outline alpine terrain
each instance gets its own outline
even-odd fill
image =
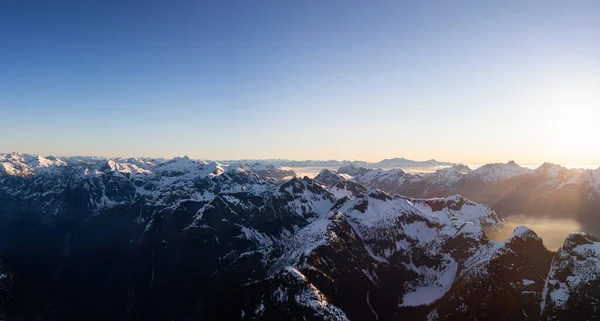
[[[590,234],[571,233],[557,252],[548,251],[536,233],[523,225],[509,232],[507,222],[494,209],[501,213],[525,209],[538,213],[579,203],[582,215],[600,200],[598,171],[572,171],[548,163],[533,171],[512,163],[486,165],[474,171],[460,164],[429,174],[412,175],[399,170],[373,169],[351,165],[335,170],[324,169],[316,178],[297,177],[292,170],[254,162],[222,164],[192,160],[186,157],[167,160],[142,158],[114,159],[87,157],[55,158],[14,153],[0,155],[0,315],[3,320],[459,320],[597,320],[600,283],[600,241]],[[505,231],[512,235],[504,240],[494,241],[486,235]]]

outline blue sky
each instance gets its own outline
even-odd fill
[[[187,155],[202,159],[266,158],[379,160],[388,157],[474,162],[517,160],[523,162],[600,163],[600,140],[596,139],[600,105],[600,1],[381,1],[230,1],[209,3],[197,1],[110,1],[2,1],[0,8],[0,152],[18,151],[48,155],[160,156]]]

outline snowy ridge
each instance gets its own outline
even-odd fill
[[[503,229],[505,224],[503,220],[493,221],[499,218],[495,213],[485,206],[472,204],[477,209],[466,215],[459,215],[465,218],[469,218],[473,221],[462,220],[455,215],[457,212],[434,205],[436,200],[417,200],[400,197],[391,197],[379,191],[372,191],[367,197],[348,202],[338,210],[345,214],[367,244],[376,244],[388,238],[395,246],[391,248],[381,248],[377,246],[370,246],[370,250],[381,262],[386,263],[393,256],[403,253],[411,257],[411,253],[421,253],[432,257],[444,252],[442,248],[451,240],[461,237],[470,240],[474,243],[478,243],[485,239],[481,222],[489,222],[489,226],[499,230]],[[414,306],[427,305],[442,297],[452,287],[460,263],[449,254],[445,254],[435,267],[413,263],[412,259],[408,264],[403,263],[404,267],[416,274],[418,278],[406,284],[408,291],[403,297],[400,306]],[[445,207],[457,198],[442,201]]]
[[[322,244],[327,237],[327,226],[333,220],[339,220],[342,216],[347,218],[364,240],[376,239],[384,234],[406,236],[421,245],[431,242],[443,242],[443,236],[452,237],[462,234],[471,234],[481,237],[484,229],[503,230],[506,226],[506,222],[492,210],[485,206],[468,201],[457,196],[444,199],[432,199],[428,200],[410,199],[399,196],[391,196],[377,190],[372,190],[367,194],[341,200],[341,204],[336,205],[333,212],[323,216],[298,232],[301,240],[311,240],[307,242],[311,247],[306,252]],[[300,246],[293,246],[294,250]],[[438,227],[429,227],[434,225]]]
[[[47,174],[62,170],[67,164],[67,163],[57,158],[51,156],[47,157],[17,153],[12,153],[10,154],[0,154],[0,175],[3,173],[7,175],[25,177],[31,176],[37,174]]]
[[[554,164],[550,163],[544,163],[536,169],[533,171],[538,174],[547,175],[553,177],[558,177],[563,175],[563,173],[570,171],[566,168],[559,165]]]
[[[283,182],[297,176],[295,172],[292,169],[279,167],[270,164],[250,163],[232,163],[227,166],[230,168],[239,168],[243,169],[248,170],[255,173],[264,180],[274,182],[274,183]]]
[[[346,197],[353,197],[357,195],[362,193],[366,193],[367,189],[362,185],[358,183],[350,176],[346,174],[341,174],[336,171],[328,169],[324,169],[313,179],[320,183],[329,188],[329,189],[336,197],[340,199]]]
[[[46,157],[19,153],[0,154],[0,173],[7,175],[23,177],[42,174],[45,169],[55,170],[67,167],[71,168],[81,175],[87,175],[92,173],[99,174],[109,171],[135,175],[142,174],[169,176],[180,175],[191,173],[208,178],[220,175],[226,171],[245,169],[255,173],[270,172],[285,173],[287,177],[295,176],[293,171],[278,168],[272,165],[254,164],[239,164],[223,165],[216,162],[207,163],[200,160],[193,160],[186,156],[182,157],[176,157],[170,160],[142,158],[111,158],[89,157],[68,157],[61,159],[51,156]]]
[[[460,220],[456,215],[460,209],[446,210],[429,205],[431,200],[410,200],[399,196],[393,197],[375,189],[366,195],[362,195],[352,199],[348,198],[326,217],[317,220],[299,231],[287,246],[285,266],[294,261],[304,263],[303,257],[307,257],[318,247],[337,243],[337,234],[331,231],[332,222],[347,219],[352,228],[365,243],[365,250],[376,263],[385,265],[392,264],[390,260],[402,254],[412,257],[411,252],[418,252],[435,257],[449,241],[460,237],[469,239],[476,243],[486,239],[481,228],[489,224],[499,230],[504,227],[505,222],[487,207],[469,202],[469,206],[476,208],[466,215],[458,215],[464,218],[471,218],[473,222]],[[440,298],[449,290],[453,283],[460,263],[447,253],[435,267],[423,265],[411,262],[403,264],[404,268],[419,276],[414,280],[405,284],[407,291],[398,307],[427,305]],[[455,197],[442,201],[446,207],[458,199]],[[384,241],[395,245],[383,248],[376,244]],[[306,269],[306,265],[299,265],[297,269]]]
[[[350,166],[378,168],[409,167],[423,167],[446,166],[454,165],[449,162],[443,162],[432,159],[425,161],[416,161],[403,158],[393,158],[391,159],[385,159],[379,162],[354,161],[346,160],[307,160],[303,161],[279,159],[255,159],[233,160],[223,160],[218,162],[225,164],[242,163],[260,163],[278,166],[289,167],[321,167],[328,168]]]
[[[81,190],[89,194],[87,206],[96,210],[107,207],[130,203],[140,199],[162,206],[170,205],[186,199],[208,201],[221,192],[250,192],[261,193],[273,187],[262,179],[250,169],[192,160],[187,157],[176,158],[169,160],[158,160],[133,158],[125,159],[109,159],[80,157],[73,157],[63,160],[56,158],[13,153],[0,156],[0,184],[0,191],[21,199],[43,199],[48,212],[51,213],[64,206],[65,197],[73,190]]]
[[[291,200],[285,206],[295,211],[298,215],[307,216],[321,217],[328,213],[333,205],[337,200],[333,194],[313,180],[306,177],[302,179],[295,177],[287,182],[280,185],[275,195]]]
[[[347,321],[349,320],[345,313],[339,308],[329,302],[327,298],[314,284],[310,283],[305,275],[297,269],[292,267],[286,267],[281,272],[280,278],[284,279],[286,286],[277,288],[274,292],[273,297],[278,304],[284,303],[287,298],[291,296],[297,305],[311,310],[318,319],[336,321]],[[293,287],[295,291],[288,288]]]
[[[338,172],[341,174],[345,174],[351,176],[356,181],[369,187],[374,187],[392,190],[398,188],[408,181],[411,180],[420,180],[420,177],[406,173],[400,169],[382,170],[384,169],[372,169],[358,168],[352,166],[340,168]]]
[[[422,210],[427,211],[432,211],[432,215],[450,219],[457,219],[462,221],[469,222],[480,228],[497,232],[505,230],[508,224],[502,217],[488,207],[468,200],[459,195],[444,198],[424,199],[412,199],[411,203]]]
[[[496,260],[508,254],[514,255],[515,253],[512,247],[513,242],[517,239],[527,241],[542,242],[538,235],[526,226],[517,226],[514,230],[510,237],[503,241],[496,242],[492,241],[488,242],[468,260],[465,263],[461,271],[460,277],[463,278],[470,279],[480,277],[488,273],[489,265]]]
[[[331,213],[315,220],[295,233],[287,240],[281,242],[282,254],[272,268],[271,271],[276,272],[285,267],[287,269],[293,266],[294,269],[305,267],[302,258],[311,255],[311,252],[320,246],[327,244],[330,240],[330,236],[336,237],[329,233],[334,221],[341,219],[341,213]]]
[[[437,170],[436,172],[421,175],[427,183],[436,186],[449,187],[457,183],[464,177],[473,171],[467,166],[463,165],[453,165],[453,166]]]
[[[509,161],[508,163],[504,164],[500,163],[490,164],[485,165],[473,171],[472,175],[481,179],[484,183],[489,184],[497,183],[514,177],[533,172],[531,169],[525,168],[518,165],[513,161]]]
[[[461,220],[481,228],[488,225],[503,229],[506,222],[492,210],[486,206],[468,201],[459,196],[455,196],[443,199],[412,199],[399,196],[392,196],[378,190],[371,190],[368,194],[362,197],[358,197],[354,200],[344,203],[338,210],[344,213],[364,226],[377,226],[391,222],[395,222],[398,217],[408,214],[415,215],[425,218],[439,220],[448,223],[454,220]],[[462,210],[464,206],[465,211]],[[367,212],[370,214],[363,214]]]
[[[600,168],[595,170],[587,170],[583,171],[579,177],[574,181],[579,185],[585,188],[590,190],[595,193],[600,193]],[[595,196],[590,193],[588,198],[594,198]]]
[[[399,169],[385,170],[351,166],[341,167],[338,172],[351,177],[355,180],[372,188],[382,188],[386,190],[395,190],[399,189],[409,190],[420,184],[426,189],[451,189],[464,179],[479,180],[486,184],[491,185],[519,176],[531,173],[544,176],[552,182],[559,182],[563,185],[571,183],[577,183],[589,185],[596,189],[600,184],[600,169],[594,170],[568,169],[559,165],[545,163],[534,170],[520,166],[513,161],[506,163],[495,163],[482,166],[473,171],[466,165],[455,165],[437,170],[433,173],[415,174],[408,174]]]
[[[492,205],[496,208],[503,210],[505,215],[525,213],[562,216],[571,209],[575,211],[572,215],[589,216],[589,208],[600,209],[600,170],[568,169],[554,164],[546,163],[533,170],[519,166],[514,161],[499,163],[485,165],[473,171],[466,166],[460,165],[440,169],[433,173],[411,174],[398,170],[384,170],[350,166],[339,168],[338,173],[350,176],[353,180],[371,188],[380,189],[388,193],[417,198],[445,197],[459,194],[477,202]],[[344,195],[344,191],[336,191],[336,195]]]
[[[577,300],[580,298],[571,298],[577,296],[584,291],[585,287],[595,287],[600,280],[600,241],[588,234],[584,233],[570,233],[566,239],[563,245],[558,251],[552,263],[551,269],[544,290],[544,294],[542,308],[543,312],[549,313],[567,309],[569,302]],[[594,298],[584,297],[583,300],[591,300],[596,304],[600,303],[597,297]]]
[[[318,182],[323,184],[327,186],[331,186],[345,180],[347,176],[343,176],[336,171],[328,169],[324,169],[320,171],[320,172],[314,179]]]

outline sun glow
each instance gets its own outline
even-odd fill
[[[598,136],[598,130],[600,123],[600,88],[595,88],[588,83],[588,85],[558,85],[550,86],[543,97],[537,97],[536,106],[538,121],[532,121],[532,125],[539,136],[540,144],[559,161],[565,164],[579,164],[587,162],[600,160],[598,152],[600,148],[600,140]]]

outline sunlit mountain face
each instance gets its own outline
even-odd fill
[[[593,235],[600,190],[596,170],[575,170],[548,163],[531,170],[514,162],[487,164],[474,169],[460,164],[417,174],[398,169],[370,168],[347,163],[336,169],[323,169],[313,178],[298,176],[294,168],[243,161],[226,163],[199,161],[184,157],[171,159],[70,157],[60,158],[13,153],[0,155],[0,313],[4,319],[81,320],[216,320],[468,320],[473,317],[488,320],[600,319],[595,305],[600,281],[600,241]]]

